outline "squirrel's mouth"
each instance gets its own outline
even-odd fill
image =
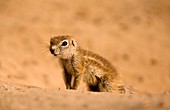
[[[57,56],[57,54],[53,53],[54,56]]]

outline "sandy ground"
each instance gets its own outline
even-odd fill
[[[153,109],[154,110],[160,110],[158,109],[168,110],[170,107],[169,101],[170,97],[169,93],[159,94],[154,94],[132,95],[125,95],[106,93],[86,92],[70,91],[66,91],[54,89],[48,90],[31,86],[26,86],[10,83],[8,83],[0,82],[0,95],[1,93],[0,100],[0,106],[1,110],[57,110],[55,109],[62,110],[114,110],[112,109],[121,110],[142,110],[144,109],[149,110]]]
[[[170,83],[170,33],[169,29],[170,25],[170,0],[151,0],[147,1],[141,0],[112,0],[108,1],[100,0],[69,0],[69,2],[65,0],[50,0],[46,1],[40,0],[27,0],[23,1],[19,0],[0,0],[0,94],[0,109],[5,110],[10,110],[29,109],[29,107],[39,109],[69,109],[67,108],[78,109],[91,109],[104,108],[106,104],[109,109],[113,108],[122,109],[142,109],[146,106],[147,109],[163,108],[170,109],[168,103],[169,99]],[[137,95],[122,95],[106,93],[95,93],[87,92],[83,93],[79,91],[66,91],[62,77],[61,69],[56,58],[51,55],[46,47],[49,42],[50,37],[64,34],[73,35],[79,45],[84,48],[99,54],[108,59],[116,68],[126,83],[136,88],[141,93]],[[72,106],[75,104],[79,106]]]

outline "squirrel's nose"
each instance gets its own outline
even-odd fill
[[[57,56],[59,54],[60,50],[57,46],[50,46],[50,50],[51,54],[54,54],[52,55]]]
[[[55,50],[51,48],[51,47],[50,45],[50,50],[51,54],[55,54],[54,53]]]

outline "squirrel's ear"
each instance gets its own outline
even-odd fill
[[[75,40],[72,40],[72,44],[75,48],[77,45],[77,44]]]

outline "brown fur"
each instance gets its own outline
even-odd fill
[[[86,89],[91,90],[89,91],[109,92],[113,92],[124,93],[125,89],[119,76],[115,69],[111,64],[111,63],[102,57],[92,52],[83,49],[79,47],[71,36],[58,36],[51,38],[50,45],[50,49],[51,53],[58,57],[60,59],[60,63],[63,68],[63,73],[64,79],[66,86],[67,89],[78,89],[83,83],[86,85]],[[62,46],[62,41],[68,41],[68,45],[66,46]]]

